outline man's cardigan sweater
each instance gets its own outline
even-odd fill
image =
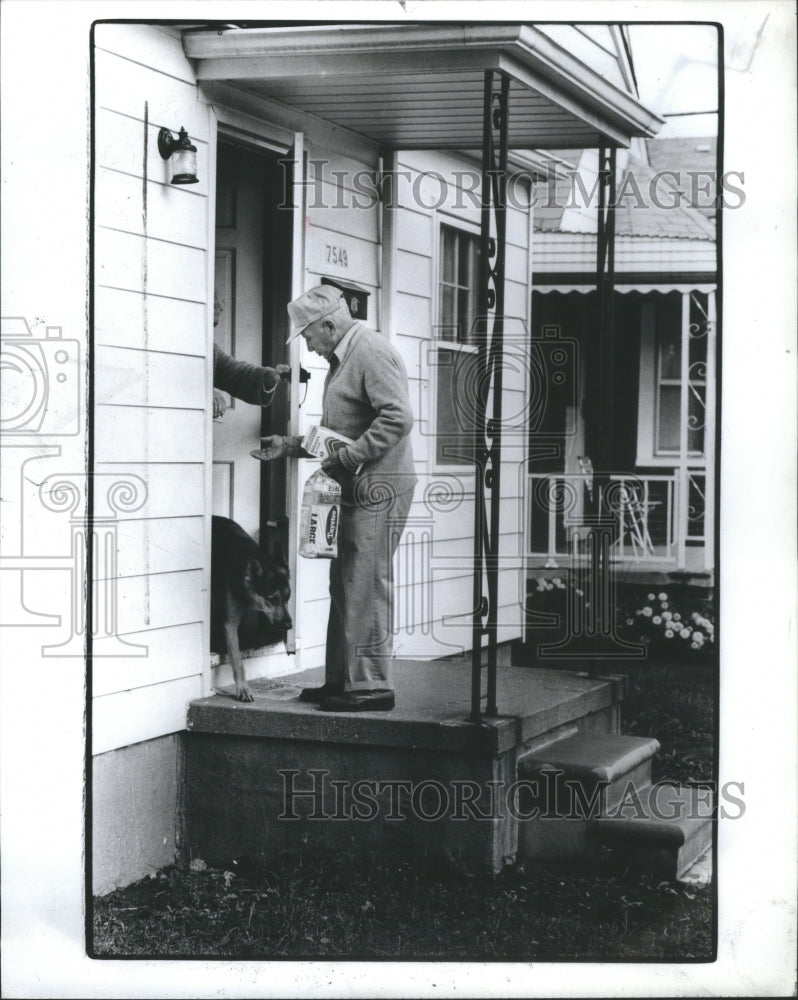
[[[414,420],[409,398],[407,374],[401,357],[385,336],[369,329],[357,320],[338,344],[330,360],[330,368],[324,384],[322,426],[351,438],[353,442],[339,452],[339,458],[346,473],[342,478],[342,502],[362,506],[381,505],[391,496],[413,491],[417,481],[409,436]]]

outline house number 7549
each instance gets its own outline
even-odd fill
[[[332,263],[348,269],[348,260],[346,248],[345,249],[327,244],[326,247],[326,259],[328,263]]]

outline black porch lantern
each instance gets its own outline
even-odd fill
[[[171,184],[178,185],[198,183],[197,172],[196,147],[192,144],[185,129],[181,127],[176,141],[168,128],[161,128],[158,135],[158,147],[160,155],[164,159],[174,158],[171,165],[172,173]]]

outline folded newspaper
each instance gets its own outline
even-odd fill
[[[310,454],[323,460],[336,454],[340,449],[349,444],[353,443],[353,440],[339,433],[317,425],[312,425],[302,439],[302,448]],[[356,470],[356,474],[360,472],[362,464]]]

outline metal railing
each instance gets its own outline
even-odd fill
[[[615,513],[618,525],[617,537],[611,548],[610,557],[613,561],[632,561],[636,563],[676,563],[678,554],[677,537],[678,477],[676,473],[668,475],[610,475],[606,493],[606,506]],[[574,556],[587,555],[581,551],[583,535],[579,530],[585,505],[585,492],[590,488],[586,477],[579,473],[536,474],[528,474],[527,556],[546,559],[546,566],[557,567]]]

